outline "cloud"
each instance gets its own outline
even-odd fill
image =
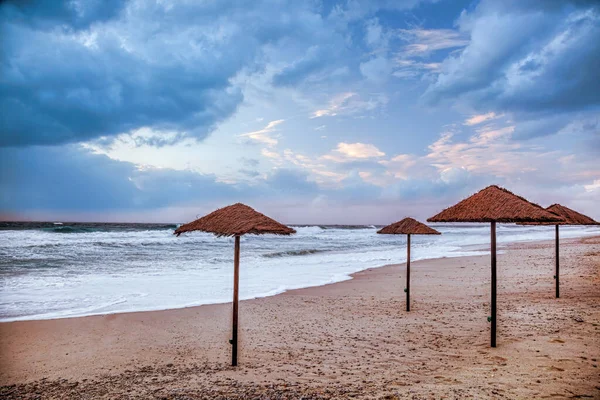
[[[246,137],[254,141],[265,144],[270,147],[277,145],[278,139],[270,135],[277,130],[275,128],[286,120],[281,119],[269,122],[263,129],[239,135],[241,137]]]
[[[323,187],[331,186],[335,186],[346,177],[346,174],[337,172],[330,169],[320,159],[311,157],[296,153],[290,149],[286,149],[283,153],[285,162],[289,163],[294,167],[300,168],[302,170],[311,175],[312,180]]]
[[[449,184],[461,184],[465,182],[469,177],[469,173],[466,169],[462,167],[458,168],[454,167],[444,169],[440,173],[440,178],[444,183]]]
[[[138,147],[149,146],[159,148],[167,146],[172,146],[188,138],[182,133],[175,131],[159,131],[144,127],[113,137],[108,137],[104,136],[95,140],[90,144],[101,149],[106,150],[110,148],[110,146],[117,143],[131,146],[132,147]]]
[[[47,31],[4,18],[0,21],[5,40],[1,57],[9,62],[1,64],[0,105],[3,110],[1,121],[3,128],[0,145],[9,146],[40,144],[57,144],[89,140],[101,136],[111,136],[143,127],[151,127],[157,130],[176,130],[197,138],[204,138],[217,123],[233,113],[243,98],[240,90],[231,85],[230,79],[252,60],[259,44],[254,37],[233,32],[223,35],[215,35],[216,23],[194,27],[194,20],[180,20],[180,29],[174,30],[168,14],[176,10],[152,8],[150,4],[127,3],[127,12],[123,12],[120,19],[113,19],[102,24],[94,24],[85,32],[55,29]],[[7,5],[2,5],[2,13],[5,18]]]
[[[600,190],[600,179],[596,179],[598,180],[594,180],[591,184],[585,185],[584,186],[585,190],[588,192],[592,192]]]
[[[429,80],[434,79],[440,71],[441,63],[437,61],[423,61],[431,58],[438,52],[444,50],[454,49],[466,46],[469,42],[467,37],[459,31],[447,29],[426,29],[420,27],[416,28],[395,30],[395,35],[408,44],[395,51],[392,57],[393,76],[403,79],[419,79],[421,78]]]
[[[261,151],[261,155],[269,159],[273,162],[277,164],[280,164],[282,159],[281,155],[279,153],[263,148]]]
[[[399,35],[404,41],[409,42],[404,48],[400,54],[404,57],[426,56],[433,52],[441,50],[463,47],[469,44],[468,37],[463,33],[455,30],[445,29],[432,29],[414,28],[412,29],[401,29],[398,31]]]
[[[255,167],[259,165],[260,163],[260,161],[259,160],[250,158],[243,157],[238,161],[242,162],[243,165],[247,167]]]
[[[198,210],[205,210],[238,201],[262,204],[268,201],[275,201],[281,204],[292,202],[304,208],[317,197],[324,196],[335,201],[336,206],[361,201],[365,196],[364,189],[371,186],[360,186],[358,182],[346,181],[347,187],[323,188],[305,171],[286,168],[276,168],[262,178],[255,170],[244,169],[243,173],[252,179],[253,184],[234,184],[219,182],[215,176],[188,171],[142,167],[126,162],[113,160],[104,155],[96,154],[75,145],[57,147],[0,148],[0,208],[5,216],[37,216],[44,219],[84,217],[102,220],[112,215],[121,220],[129,220],[141,215],[156,220],[158,214],[162,220],[188,220],[198,214]]]
[[[248,177],[253,178],[260,176],[260,174],[258,171],[247,169],[239,169],[238,172]]]
[[[235,197],[239,190],[235,186],[218,183],[214,176],[185,171],[151,168],[141,168],[130,163],[113,160],[104,155],[94,154],[75,145],[60,147],[0,148],[0,208],[6,212],[43,210],[90,211],[98,212],[114,210],[137,210],[152,209],[195,201],[212,201]]]
[[[436,74],[439,72],[441,64],[434,62],[422,62],[409,59],[405,59],[399,58],[394,61],[394,71],[392,75],[398,78],[415,78],[420,77],[424,75]]]
[[[273,76],[273,84],[276,86],[294,86],[300,84],[309,76],[318,73],[329,66],[335,52],[332,54],[333,49],[322,46],[316,46],[316,45],[309,48],[305,56],[282,69],[282,70]]]
[[[265,70],[268,60],[266,53],[292,43],[296,52],[304,52],[332,31],[332,27],[324,23],[315,5],[301,2],[287,2],[280,7],[273,7],[270,1],[242,2],[179,2],[175,3],[132,0],[124,2],[77,1],[59,2],[1,2],[0,7],[0,28],[3,38],[0,56],[5,62],[0,63],[0,99],[2,132],[0,146],[52,145],[87,141],[101,137],[108,138],[145,127],[158,131],[176,131],[183,137],[203,139],[219,124],[234,114],[243,100],[243,80],[236,80],[241,75],[248,76]]]
[[[187,207],[271,198],[302,216],[305,210],[322,210],[310,216],[348,222],[338,209],[368,210],[370,216],[396,209],[398,199],[415,212],[491,183],[506,184],[512,190],[561,196],[591,207],[598,198],[597,182],[600,174],[595,158],[600,148],[596,81],[598,12],[591,2],[475,2],[456,20],[455,29],[402,29],[406,14],[381,10],[408,10],[418,2],[343,0],[331,2],[260,1],[218,2],[174,2],[133,0],[115,3],[77,0],[51,2],[14,0],[0,3],[0,106],[1,146],[10,146],[0,150],[0,208],[20,211],[38,209],[126,211]],[[437,16],[438,5],[417,9],[416,14],[439,27],[450,27],[456,15]],[[451,104],[451,108],[425,109],[414,101],[427,89],[424,99],[435,105]],[[80,148],[73,143],[108,154],[112,159]],[[211,134],[210,142],[197,143]],[[286,140],[279,138],[283,126]]]
[[[511,140],[514,133],[514,126],[510,125],[500,127],[489,125],[480,128],[465,140],[458,139],[458,134],[454,132],[445,132],[434,142],[429,147],[429,151],[419,163],[426,162],[441,171],[451,168],[465,169],[471,176],[483,177],[511,184],[526,184],[538,187],[554,187],[580,185],[587,184],[592,177],[600,175],[600,169],[596,166],[594,154],[577,153],[578,162],[568,166],[556,161],[574,154],[566,150],[548,148],[543,141],[523,142]]]
[[[393,10],[407,10],[420,4],[422,0],[395,0],[391,1],[373,0],[344,0],[330,4],[317,3],[321,12],[319,16],[312,19],[311,29],[304,33],[309,44],[301,57],[295,57],[291,60],[286,61],[273,76],[272,82],[275,87],[293,87],[308,84],[324,84],[329,85],[335,81],[348,82],[356,69],[364,70],[363,74],[371,79],[378,77],[374,73],[383,69],[390,70],[384,65],[386,61],[375,58],[361,64],[361,57],[356,53],[363,50],[358,42],[354,42],[353,36],[363,35],[366,46],[378,52],[385,51],[391,36],[390,31],[381,24],[376,16],[379,12]]]
[[[578,154],[578,163],[566,163],[573,158],[573,153],[567,150],[557,150],[538,141],[526,144],[514,141],[515,127],[510,121],[486,116],[474,119],[481,121],[475,125],[456,125],[428,146],[428,151],[425,155],[409,154],[396,154],[388,157],[373,144],[340,142],[331,152],[318,156],[309,156],[298,154],[289,149],[277,154],[275,165],[300,167],[322,188],[334,188],[339,191],[350,183],[349,178],[360,179],[367,184],[386,189],[387,196],[402,194],[407,187],[415,193],[422,188],[424,195],[439,191],[449,194],[450,188],[469,187],[475,189],[477,184],[531,182],[541,185],[584,185],[600,172],[593,165],[593,155]],[[400,181],[411,182],[399,186]],[[402,188],[398,192],[394,188]]]
[[[596,111],[583,111],[566,112],[550,114],[545,113],[525,115],[519,114],[515,119],[515,133],[513,137],[518,140],[529,140],[535,138],[561,134],[582,137],[590,137],[590,148],[594,148],[593,137],[597,138],[600,131],[600,124],[598,123],[600,114]]]
[[[398,11],[410,9],[422,2],[421,0],[347,0],[334,3],[335,4],[330,12],[329,19],[333,22],[340,20],[345,23],[349,23],[372,15],[379,11]]]
[[[283,1],[275,8],[271,1],[239,2],[169,2],[134,0],[126,1],[87,1],[79,0],[44,2],[40,0],[14,1],[0,3],[0,28],[3,38],[0,88],[1,126],[0,146],[54,145],[90,141],[101,137],[106,140],[144,128],[159,132],[177,132],[176,140],[187,138],[202,140],[236,112],[244,100],[244,86],[254,74],[268,74],[275,86],[294,87],[309,82],[348,80],[359,73],[361,57],[355,52],[360,47],[350,39],[357,29],[364,31],[365,24],[355,25],[356,18],[373,21],[368,27],[371,40],[377,40],[376,14],[379,10],[408,9],[417,5],[418,0],[397,2],[352,0],[326,6],[310,2]],[[363,62],[362,71],[373,80],[384,65],[380,59]],[[377,107],[383,99],[367,99],[361,107]],[[164,145],[160,138],[153,138],[148,144]]]
[[[117,16],[122,10],[126,1],[116,0],[56,0],[52,1],[38,0],[30,0],[26,1],[16,0],[5,0],[1,10],[2,18],[9,18],[15,20],[24,20],[31,24],[43,29],[50,29],[54,27],[58,24],[65,24],[71,28],[78,29],[84,29],[89,27],[93,23],[104,22]]]
[[[599,7],[590,2],[495,2],[484,0],[472,12],[463,12],[458,22],[461,32],[470,36],[470,43],[460,52],[450,56],[443,61],[440,75],[428,88],[422,98],[432,104],[457,98],[476,109],[489,109],[519,113],[546,113],[567,112],[600,106],[600,82],[597,65],[600,61],[600,20]]]
[[[266,197],[286,200],[292,195],[304,199],[316,196],[321,190],[314,180],[309,180],[307,172],[285,168],[277,168],[262,179],[257,171],[243,168],[242,173],[253,179],[253,184],[234,184],[219,182],[216,176],[188,171],[143,167],[126,162],[113,160],[104,155],[96,154],[75,145],[59,147],[0,148],[0,208],[5,213],[23,213],[46,212],[46,216],[59,212],[79,213],[84,212],[104,213],[111,212],[140,212],[168,207],[172,208],[199,205],[229,203],[237,199],[254,200]]]
[[[322,159],[338,162],[346,162],[360,160],[364,160],[374,158],[378,158],[384,156],[385,154],[372,144],[356,143],[346,143],[342,142],[338,144],[336,149],[329,154],[323,156]]]
[[[341,115],[355,115],[374,110],[384,107],[388,102],[388,97],[384,94],[372,94],[368,100],[363,100],[357,93],[351,92],[345,92],[333,97],[326,108],[318,109],[312,113],[311,118],[329,117]]]
[[[500,141],[498,139],[504,140],[505,139],[510,139],[515,129],[515,127],[511,125],[500,128],[495,127],[490,125],[487,125],[476,130],[477,133],[470,138],[470,142],[479,146]]]
[[[386,57],[380,56],[371,59],[365,62],[361,63],[359,67],[362,74],[367,79],[376,83],[383,83],[387,80],[390,75],[392,71],[392,66],[389,60]]]
[[[450,132],[443,133],[438,140],[429,145],[429,152],[425,157],[440,170],[451,168],[462,168],[477,174],[482,174],[505,178],[511,175],[527,171],[531,171],[534,166],[524,155],[520,145],[510,142],[506,137],[502,137],[502,133],[511,133],[511,126],[499,133],[495,131],[484,131],[470,137],[468,141],[454,141],[454,134]]]
[[[396,179],[408,179],[418,173],[422,176],[427,174],[425,172],[426,167],[419,162],[419,158],[412,154],[399,154],[388,160],[382,160],[378,162],[385,167],[390,176]],[[416,167],[417,171],[414,171]]]
[[[285,197],[288,196],[299,196],[303,198],[313,196],[320,191],[320,190],[317,184],[308,180],[308,174],[302,171],[290,169],[282,168],[273,171],[266,179],[264,183],[267,187],[269,192],[274,192],[279,196]]]
[[[347,93],[343,93],[333,98],[330,102],[327,108],[317,110],[312,114],[311,118],[317,118],[327,116],[333,116],[337,115],[339,111],[346,109],[349,99],[357,95],[356,93],[348,92]]]
[[[470,126],[477,125],[482,123],[499,117],[494,112],[490,112],[486,114],[483,114],[475,115],[465,120],[464,125]]]
[[[374,48],[386,47],[387,45],[388,38],[379,22],[377,18],[369,19],[365,24],[365,37],[364,39],[366,44],[371,47]]]

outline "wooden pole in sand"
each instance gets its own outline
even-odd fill
[[[231,341],[232,349],[232,366],[237,366],[238,335],[238,306],[239,284],[239,270],[240,248],[240,237],[235,235],[234,265],[234,277],[233,300],[232,337]]]
[[[491,225],[491,322],[491,347],[496,347],[496,289],[497,285],[496,268],[496,222],[492,220]]]
[[[406,311],[410,311],[410,263],[411,255],[410,257],[411,240],[411,236],[409,233],[407,236],[407,264],[406,285]]]
[[[559,298],[559,226],[557,223],[555,226],[555,282],[556,298]]]

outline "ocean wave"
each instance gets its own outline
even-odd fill
[[[318,225],[323,229],[330,230],[334,229],[341,230],[351,230],[374,229],[377,227],[374,225]]]
[[[0,322],[10,322],[24,320],[39,320],[63,318],[94,315],[100,315],[110,313],[110,311],[102,311],[121,304],[127,303],[128,301],[127,297],[123,296],[113,300],[91,305],[87,307],[83,307],[63,310],[51,310],[41,313],[33,313],[26,315],[11,315],[4,312],[0,315]]]
[[[304,249],[302,250],[293,250],[277,252],[264,254],[263,257],[269,258],[273,258],[291,256],[301,256],[315,254],[330,251],[325,249]]]
[[[130,226],[132,227],[123,227],[101,226],[96,227],[82,226],[60,225],[55,225],[51,227],[41,228],[40,230],[45,232],[66,233],[83,233],[106,232],[144,232],[160,230],[166,230],[171,231],[177,228],[177,224],[170,225],[151,227],[146,226],[140,227]]]
[[[42,230],[46,232],[67,233],[86,233],[90,232],[99,231],[93,229],[81,227],[74,227],[66,225],[60,225],[49,228],[42,228]]]
[[[0,224],[0,231],[19,231],[36,230],[45,232],[68,233],[108,232],[125,232],[146,231],[175,230],[180,224],[168,223],[170,224],[146,223],[103,223],[73,222],[69,223],[47,222],[20,222],[2,221]]]
[[[294,226],[295,230],[296,230],[298,235],[306,235],[317,234],[322,233],[324,229],[322,227],[318,226]]]
[[[29,244],[18,246],[24,249],[47,249],[63,247],[67,246],[67,244],[60,242],[62,243],[41,243]]]
[[[309,230],[353,230],[370,229],[374,229],[378,227],[374,225],[290,225],[298,231]]]
[[[218,239],[207,232],[176,238],[167,224],[103,224],[65,222],[61,227],[50,223],[27,223],[27,229],[8,231],[0,228],[0,319],[37,319],[175,308],[186,306],[231,301],[232,284],[233,239]],[[298,226],[298,235],[286,239],[270,235],[243,238],[240,299],[255,298],[297,288],[313,286],[348,279],[353,272],[382,265],[404,263],[406,255],[406,238],[375,234],[373,226],[322,226]],[[487,253],[489,246],[489,225],[454,224],[441,226],[442,236],[415,236],[413,243],[413,260]],[[525,240],[553,239],[552,227],[529,228],[508,226],[499,235],[500,244]],[[561,227],[561,237],[582,237],[600,233],[599,228]],[[87,228],[106,231],[68,235],[43,231],[42,228],[65,228]],[[148,294],[137,297],[131,292]],[[473,252],[481,247],[485,252]],[[545,257],[553,255],[550,250]]]

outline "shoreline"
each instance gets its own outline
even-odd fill
[[[229,366],[230,349],[231,303],[177,309],[48,320],[0,323],[0,390],[0,397],[11,399],[34,397],[49,398],[155,398],[291,398],[327,399],[353,397],[480,398],[519,398],[600,396],[598,360],[600,356],[600,236],[563,240],[561,251],[561,299],[554,299],[553,241],[511,244],[498,258],[499,319],[498,348],[489,348],[489,324],[485,321],[489,308],[489,255],[416,261],[411,276],[411,312],[404,312],[404,264],[395,264],[364,270],[353,275],[353,279],[327,285],[293,290],[274,296],[240,302],[240,364],[236,369]]]
[[[231,300],[222,302],[213,302],[165,308],[157,308],[127,311],[103,312],[81,315],[52,316],[48,317],[38,316],[22,316],[0,320],[0,325],[15,322],[41,321],[60,320],[76,318],[101,317],[120,314],[130,314],[162,311],[179,310],[206,306],[230,304]],[[248,301],[272,297],[281,295],[291,291],[319,287],[323,287],[355,279],[355,275],[365,271],[391,266],[404,265],[405,263],[398,264],[394,263],[369,267],[344,275],[344,278],[337,280],[333,277],[330,282],[282,290],[272,294],[267,294],[246,298],[240,298],[240,301]],[[499,243],[498,248],[499,254],[507,249],[518,247],[521,245],[545,245],[555,242],[550,239],[546,240],[523,240],[504,243]],[[466,245],[455,251],[470,252],[484,252],[489,251],[489,245]],[[413,264],[417,262],[470,257],[475,257],[480,255],[460,255],[441,257],[414,259],[410,262]],[[581,237],[562,239],[561,244],[597,236],[599,235],[587,235]]]

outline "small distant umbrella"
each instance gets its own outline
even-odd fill
[[[448,208],[427,220],[429,222],[489,222],[491,226],[491,316],[487,318],[491,324],[491,347],[496,347],[496,239],[496,223],[543,222],[562,222],[564,219],[525,199],[503,188],[492,185]]]
[[[561,217],[565,220],[564,222],[544,223],[521,223],[521,225],[555,225],[555,273],[554,277],[555,281],[555,294],[556,298],[560,298],[559,251],[559,225],[600,225],[600,224],[591,218],[567,207],[557,204],[553,204],[545,209]]]
[[[406,291],[406,311],[410,311],[410,264],[411,258],[410,254],[411,244],[411,234],[420,235],[440,235],[441,233],[412,218],[405,218],[400,221],[387,226],[381,229],[376,233],[381,234],[403,234],[407,235],[407,261],[406,284],[405,293]]]
[[[253,234],[258,235],[262,234],[291,235],[297,231],[284,225],[256,211],[250,207],[239,203],[216,210],[205,216],[187,224],[178,227],[174,232],[177,236],[185,232],[196,231],[210,232],[214,234],[218,237],[225,236],[235,236],[234,266],[233,312],[232,333],[232,339],[229,341],[232,346],[232,365],[237,366],[238,334],[238,305],[239,271],[240,245],[240,236],[247,234]]]

